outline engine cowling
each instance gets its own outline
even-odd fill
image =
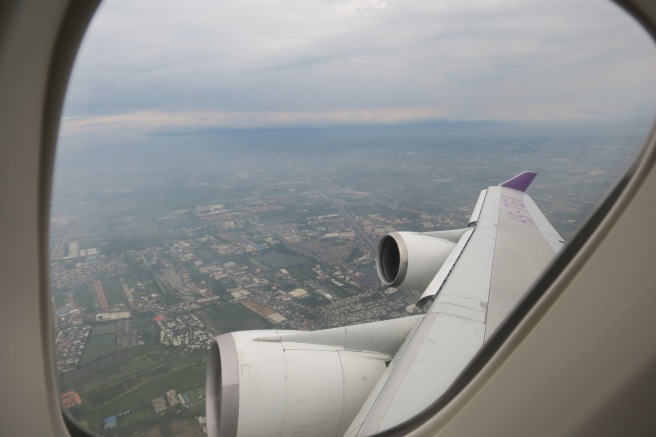
[[[206,385],[206,410],[209,435],[213,437],[258,436],[328,436],[343,435],[354,418],[408,332],[416,325],[418,318],[407,318],[312,332],[288,331],[246,331],[224,334],[217,337],[210,348]]]
[[[402,232],[393,232],[386,235],[380,240],[377,250],[376,263],[378,275],[383,284],[393,287],[423,291],[435,276],[453,250],[458,240],[467,229],[426,233]]]

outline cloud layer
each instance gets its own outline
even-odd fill
[[[656,74],[656,54],[646,34],[615,5],[596,0],[399,1],[391,0],[201,0],[183,3],[167,0],[106,0],[93,21],[78,58],[66,103],[63,135],[75,135],[100,129],[107,133],[115,129],[141,134],[180,126],[188,129],[369,123],[393,123],[431,119],[484,120],[547,120],[611,118],[653,113],[656,93],[649,84]]]

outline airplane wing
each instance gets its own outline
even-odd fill
[[[536,173],[525,172],[498,186],[490,187],[482,192],[471,220],[472,229],[461,237],[462,247],[451,267],[446,263],[426,289],[421,299],[436,298],[426,315],[402,345],[345,435],[367,436],[380,432],[409,419],[426,408],[445,392],[524,295],[564,243],[560,237],[525,191]]]
[[[206,397],[209,435],[218,436],[257,435],[284,435],[369,436],[404,422],[425,409],[445,392],[524,295],[564,243],[562,239],[525,192],[536,174],[524,172],[498,186],[492,186],[481,192],[467,229],[424,233],[392,233],[383,238],[378,246],[377,266],[380,278],[387,285],[424,290],[418,305],[431,303],[426,315],[313,332],[283,331],[253,331],[220,335],[212,346],[208,366]]]

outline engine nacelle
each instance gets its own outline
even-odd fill
[[[380,240],[377,250],[376,264],[378,275],[383,284],[393,287],[423,291],[435,276],[453,250],[458,240],[467,229],[460,230],[424,233],[404,232],[393,232],[386,235]]]
[[[413,317],[312,332],[288,331],[242,331],[218,336],[210,347],[206,384],[206,411],[209,437],[259,436],[328,436],[343,435],[386,368],[386,362],[390,360],[404,339],[420,319]]]

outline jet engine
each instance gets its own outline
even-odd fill
[[[206,411],[209,437],[260,436],[328,436],[343,435],[386,368],[388,362],[420,318],[416,316],[404,318],[312,332],[288,331],[245,331],[219,335],[211,345],[206,378]]]
[[[446,260],[467,228],[458,230],[422,233],[408,232],[393,232],[386,235],[380,240],[377,250],[376,263],[378,275],[383,284],[394,287],[424,291]]]

